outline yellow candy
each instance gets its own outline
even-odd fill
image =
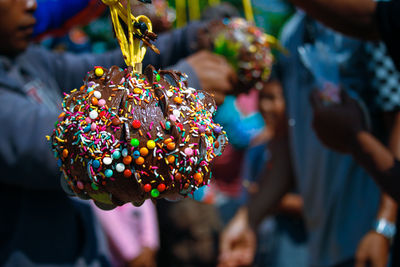
[[[147,143],[147,148],[151,150],[155,148],[156,144],[153,140],[149,140]]]
[[[139,88],[135,88],[134,91],[135,94],[142,94],[142,89]]]
[[[99,76],[103,76],[104,72],[105,71],[101,68],[99,67],[95,69],[95,72],[96,76],[101,77]]]

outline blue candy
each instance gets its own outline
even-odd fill
[[[109,178],[110,177],[113,175],[113,171],[111,169],[107,169],[106,171],[105,169],[105,176]]]

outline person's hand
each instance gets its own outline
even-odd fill
[[[365,129],[365,123],[362,111],[357,101],[349,97],[347,93],[341,90],[341,103],[337,104],[329,103],[331,104],[325,104],[321,98],[318,91],[316,90],[311,93],[311,101],[314,111],[313,122],[312,124],[317,136],[323,144],[332,149],[344,153],[350,153],[354,151],[354,141],[355,143],[357,133]]]
[[[356,262],[355,267],[365,267],[369,266],[374,267],[383,267],[387,266],[389,255],[390,243],[388,239],[382,235],[377,233],[373,231],[369,231],[364,237],[359,244],[356,254]]]
[[[203,50],[192,55],[186,59],[187,63],[191,66],[196,73],[201,85],[203,89],[213,94],[217,105],[222,104],[227,94],[233,93],[235,81],[236,81],[236,75],[234,71],[227,61],[223,57],[216,55],[211,52]]]
[[[141,254],[137,257],[129,262],[128,265],[130,267],[155,267],[157,266],[156,261],[156,252],[153,250],[149,248],[145,247],[144,249],[143,247]]]
[[[248,219],[247,210],[243,209],[240,209],[235,216],[231,221],[223,232],[221,236],[220,243],[220,254],[218,267],[226,267],[247,266],[251,266],[253,261],[256,249],[256,238],[254,233],[249,224]]]

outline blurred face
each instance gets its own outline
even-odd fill
[[[273,127],[285,122],[285,102],[281,85],[277,82],[270,82],[264,86],[264,88],[260,91],[259,100],[259,109],[267,125],[268,126]]]
[[[33,28],[36,22],[33,14],[37,6],[36,0],[0,0],[0,54],[12,56],[16,55],[24,51],[28,46],[33,32]]]

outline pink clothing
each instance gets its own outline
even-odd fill
[[[236,99],[236,105],[238,109],[244,116],[248,116],[255,113],[259,111],[258,106],[259,97],[259,93],[257,90],[253,89],[246,94],[239,94]]]
[[[94,206],[94,211],[100,222],[108,238],[115,262],[114,266],[120,266],[121,263],[134,259],[140,255],[142,248],[147,247],[156,250],[159,246],[159,236],[157,218],[155,207],[151,201],[147,200],[141,207],[135,207],[130,204],[127,204],[110,211],[104,211]]]

